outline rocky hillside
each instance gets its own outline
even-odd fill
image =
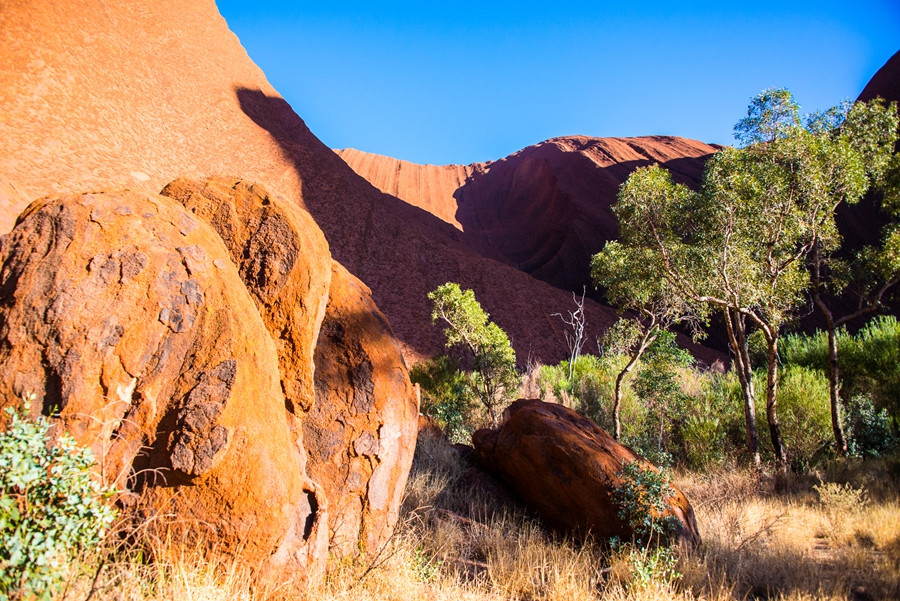
[[[523,361],[530,356],[554,362],[566,354],[562,326],[551,314],[571,307],[571,295],[535,280],[527,274],[477,251],[459,230],[426,211],[380,191],[361,178],[317,138],[271,86],[218,13],[213,0],[95,3],[52,1],[5,4],[0,19],[0,42],[4,49],[4,68],[0,73],[0,103],[5,117],[0,121],[0,231],[10,230],[17,214],[32,200],[43,195],[123,187],[154,194],[177,177],[203,178],[213,174],[232,174],[261,183],[310,212],[324,233],[334,258],[366,283],[393,326],[408,359],[430,354],[441,348],[441,333],[430,322],[426,293],[449,279],[474,289],[487,310],[508,331]],[[590,337],[598,335],[616,316],[607,307],[589,305]]]
[[[531,146],[498,161],[461,166],[420,165],[350,149],[337,152],[353,169],[377,187],[431,213],[462,231],[474,247],[556,287],[580,292],[585,284],[589,284],[588,266],[590,257],[618,234],[616,219],[611,210],[620,186],[635,167],[659,162],[671,170],[678,181],[693,186],[698,185],[706,158],[718,149],[714,146],[678,137],[594,138],[575,136],[556,138]]]

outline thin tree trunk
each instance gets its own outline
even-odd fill
[[[848,453],[848,442],[843,428],[842,405],[840,394],[840,378],[838,354],[837,326],[832,312],[825,303],[818,292],[814,292],[813,298],[815,303],[825,318],[828,343],[828,370],[831,418],[834,438],[837,451],[842,457],[846,457]]]
[[[755,417],[755,393],[752,380],[752,367],[749,360],[749,349],[746,338],[744,318],[728,309],[723,309],[727,332],[730,344],[735,357],[735,366],[741,387],[744,405],[747,445],[754,466],[759,469],[761,465],[758,436]]]
[[[842,457],[846,457],[849,451],[847,439],[843,428],[842,401],[840,397],[840,378],[838,354],[838,348],[837,331],[831,319],[827,329],[829,357],[828,365],[829,369],[829,384],[832,425],[837,450]]]
[[[615,386],[615,394],[613,411],[614,433],[615,440],[619,441],[621,438],[621,423],[620,416],[621,400],[622,394],[621,390],[624,379],[632,369],[650,344],[655,340],[658,329],[654,324],[645,333],[640,340],[635,350],[625,367],[621,370],[617,376]]]
[[[787,469],[787,458],[777,416],[778,354],[778,336],[774,334],[768,342],[768,358],[766,404],[767,419],[772,443],[778,468],[784,473]]]

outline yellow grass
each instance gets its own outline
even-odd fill
[[[237,601],[291,599],[325,601],[473,600],[513,599],[649,601],[667,599],[721,601],[735,599],[836,600],[900,599],[900,492],[895,462],[860,462],[841,465],[827,472],[776,483],[735,467],[708,474],[679,474],[675,482],[693,502],[704,543],[698,550],[677,549],[677,579],[655,572],[649,580],[641,580],[635,568],[648,558],[626,547],[615,550],[593,542],[576,541],[546,532],[524,508],[499,507],[487,492],[459,481],[466,467],[460,464],[454,451],[441,441],[425,440],[420,444],[397,531],[380,556],[330,560],[326,579],[307,591],[298,583],[262,577],[238,558],[188,550],[172,543],[156,542],[149,554],[107,553],[98,575],[99,557],[86,558],[61,598],[77,600],[158,600]],[[831,496],[816,491],[833,481]]]

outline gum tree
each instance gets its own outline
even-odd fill
[[[848,164],[865,173],[865,186],[880,188],[871,192],[881,199],[881,207],[889,220],[882,230],[880,244],[865,247],[851,257],[837,258],[841,239],[835,234],[816,240],[809,262],[812,282],[811,295],[814,303],[825,319],[828,342],[828,368],[832,427],[837,450],[842,456],[848,453],[848,442],[843,428],[837,329],[852,320],[878,312],[885,296],[900,280],[900,155],[893,153],[898,135],[898,116],[896,103],[887,104],[877,99],[873,102],[839,106],[812,117],[806,126],[827,140],[840,154],[841,160],[834,160],[831,164],[834,169],[847,169]],[[856,298],[854,307],[842,313],[835,309],[834,295]],[[860,197],[859,188],[833,201],[854,204]]]
[[[467,374],[472,388],[477,391],[479,399],[486,409],[493,426],[497,425],[504,402],[510,393],[518,384],[515,353],[506,334],[498,325],[491,321],[476,299],[473,290],[462,291],[458,283],[447,282],[428,294],[428,298],[433,302],[432,323],[442,322],[447,326],[444,330],[447,348],[460,347],[467,351],[473,370]]]
[[[620,441],[622,428],[620,416],[623,382],[645,353],[664,331],[676,324],[686,320],[695,325],[699,318],[699,312],[676,289],[669,285],[662,273],[654,265],[652,254],[645,249],[634,247],[614,241],[609,241],[601,252],[593,256],[591,264],[591,274],[596,285],[605,289],[607,300],[624,315],[605,333],[602,344],[608,350],[626,355],[629,359],[616,376],[613,411],[614,437]],[[631,192],[624,186],[620,196]]]
[[[650,262],[678,294],[723,315],[743,396],[748,448],[755,464],[760,462],[755,420],[755,399],[748,341],[751,330],[760,330],[766,344],[766,416],[776,460],[784,470],[788,462],[777,415],[778,347],[781,329],[802,302],[811,281],[806,261],[816,245],[832,246],[837,235],[834,214],[838,203],[861,197],[868,186],[864,165],[849,145],[812,127],[802,127],[798,107],[787,89],[760,92],[751,102],[748,113],[735,127],[735,136],[745,147],[724,149],[707,161],[701,190],[697,194],[672,181],[671,176],[658,165],[636,170],[623,186],[615,210],[621,225],[623,245],[646,253],[644,260]]]

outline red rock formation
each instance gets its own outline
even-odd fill
[[[209,541],[213,532],[218,551],[241,551],[247,560],[290,569],[295,576],[314,575],[322,570],[326,550],[324,504],[304,472],[301,452],[286,422],[275,347],[224,245],[214,231],[170,198],[127,191],[44,198],[31,204],[11,233],[0,239],[0,406],[18,405],[26,394],[37,395],[32,412],[58,412],[58,421],[82,444],[91,445],[108,481],[140,495],[138,507],[193,539]]]
[[[879,97],[889,101],[900,101],[900,51],[898,51],[880,68],[866,85],[860,94],[857,100],[866,101]]]
[[[278,351],[282,386],[289,411],[298,416],[309,411],[314,401],[313,354],[327,303],[332,270],[330,253],[323,235],[308,213],[295,205],[269,193],[264,187],[234,178],[218,177],[200,181],[181,178],[167,185],[161,194],[173,198],[212,227],[224,241],[274,340]]]
[[[629,540],[633,534],[618,516],[618,507],[612,502],[611,491],[622,484],[621,473],[623,462],[638,461],[655,468],[627,447],[618,443],[591,420],[563,406],[534,400],[518,400],[505,411],[502,424],[495,430],[478,430],[473,437],[476,461],[486,470],[498,476],[506,483],[549,524],[558,528],[582,534],[589,532],[602,538],[617,536]],[[700,539],[692,508],[684,495],[678,490],[670,503],[670,512],[680,521],[679,535],[690,542],[699,543]]]
[[[450,279],[474,290],[485,309],[507,331],[523,363],[530,357],[554,363],[567,354],[562,324],[550,315],[571,308],[572,297],[521,272],[452,226],[421,209],[373,188],[312,134],[251,61],[210,0],[99,3],[63,0],[28,1],[5,2],[0,18],[0,45],[4,50],[4,66],[0,73],[0,105],[10,118],[0,120],[0,231],[8,228],[29,199],[52,193],[124,186],[155,193],[166,183],[182,176],[201,178],[214,173],[233,173],[252,181],[264,182],[271,191],[309,210],[327,238],[333,257],[368,284],[377,303],[390,320],[408,359],[432,354],[443,347],[440,330],[431,325],[426,293]],[[616,318],[612,310],[591,302],[587,305],[589,339],[594,339]]]
[[[368,288],[338,264],[334,263],[328,307],[316,348],[316,401],[304,424],[305,443],[309,453],[308,469],[311,476],[323,486],[330,501],[331,546],[341,555],[361,550],[373,554],[382,550],[395,525],[415,448],[418,423],[418,403],[399,348],[396,344],[389,324],[372,300]]]
[[[337,152],[354,170],[379,188],[430,212],[465,232],[473,245],[554,286],[579,292],[589,283],[589,258],[618,234],[617,219],[610,209],[616,200],[618,189],[635,167],[659,162],[672,171],[677,182],[698,186],[706,158],[716,151],[717,147],[681,138],[657,136],[637,138],[603,138],[571,137],[557,138],[529,147],[499,161],[461,166],[418,165],[350,149]]]
[[[483,170],[483,164],[462,166],[456,165],[437,166],[433,165],[421,165],[385,156],[363,152],[355,149],[337,150],[338,155],[356,172],[380,190],[425,210],[458,229],[463,229],[456,217],[457,202],[454,196],[478,170]]]

